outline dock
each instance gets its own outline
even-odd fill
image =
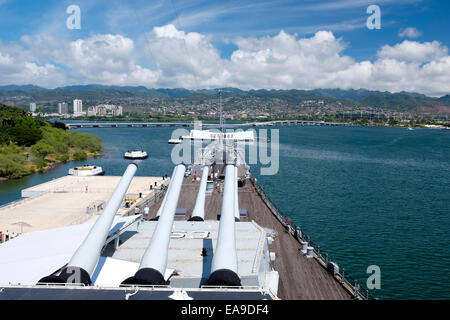
[[[95,220],[101,212],[101,206],[107,202],[121,177],[117,176],[97,176],[83,177],[65,176],[22,190],[23,199],[4,206],[0,207],[0,230],[17,233],[22,233],[79,224]],[[124,204],[116,215],[123,216],[134,210],[134,206],[139,206],[161,189],[161,185],[166,186],[170,180],[159,177],[135,177],[130,186],[127,193],[131,199],[128,207]]]

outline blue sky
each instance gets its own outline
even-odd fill
[[[238,36],[248,36],[257,37],[277,34],[281,29],[300,36],[311,35],[320,30],[329,30],[350,44],[346,52],[357,59],[373,58],[374,52],[385,44],[393,44],[398,41],[399,30],[403,28],[414,27],[423,32],[419,40],[428,41],[437,40],[448,46],[450,41],[450,33],[446,32],[450,27],[450,3],[446,1],[429,0],[365,1],[354,0],[334,1],[307,0],[287,1],[256,1],[252,0],[226,1],[182,1],[178,0],[134,1],[103,0],[99,1],[13,0],[0,0],[0,40],[17,40],[23,35],[30,35],[43,32],[74,39],[96,33],[117,33],[135,38],[157,26],[173,23],[179,29],[209,34],[213,36],[213,42],[222,52],[223,57],[229,56],[235,46],[227,44],[228,40]],[[66,30],[65,23],[68,16],[64,10],[71,4],[79,5],[82,13],[82,30]],[[368,15],[365,9],[371,4],[380,5],[382,16],[382,30],[368,30],[365,25]]]
[[[375,62],[379,57],[379,51],[385,46],[394,46],[406,40],[423,44],[435,41],[445,48],[450,45],[449,25],[450,5],[449,1],[425,0],[381,0],[377,1],[351,0],[308,0],[260,1],[236,0],[224,1],[176,0],[132,1],[106,0],[96,1],[74,0],[67,1],[45,0],[40,1],[24,0],[0,0],[0,41],[8,46],[21,45],[25,51],[29,48],[20,41],[24,35],[33,38],[44,35],[67,41],[85,40],[96,35],[120,35],[133,41],[133,64],[154,70],[161,66],[161,62],[156,58],[152,59],[151,44],[149,57],[140,53],[142,43],[152,39],[151,33],[154,28],[172,24],[178,31],[205,36],[224,62],[230,61],[232,53],[239,49],[238,39],[276,37],[282,30],[297,39],[312,38],[319,31],[331,32],[342,46],[339,55],[351,58],[356,62],[370,61]],[[66,28],[66,8],[73,3],[81,8],[81,30],[70,30]],[[366,26],[366,20],[369,16],[365,9],[372,4],[380,5],[381,11],[381,30],[369,30]],[[58,71],[67,71],[72,67],[56,58],[38,58],[34,55],[31,61],[39,67],[49,63],[56,67]],[[406,28],[413,28],[417,34],[412,37],[398,35]],[[82,82],[96,79],[78,77],[69,81],[67,77],[60,75],[63,83],[78,80]],[[170,80],[158,82],[171,86]],[[436,90],[436,94],[445,92],[446,90]],[[58,85],[56,79],[51,85]],[[161,70],[161,75],[168,72]],[[176,82],[174,86],[184,82]]]

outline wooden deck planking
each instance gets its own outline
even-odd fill
[[[282,299],[351,299],[350,295],[319,263],[315,258],[309,259],[299,253],[300,244],[289,234],[285,230],[284,226],[279,222],[257,193],[253,192],[253,187],[248,180],[246,185],[238,189],[239,193],[239,209],[247,209],[247,217],[240,221],[249,221],[253,220],[260,226],[276,230],[278,234],[269,249],[277,254],[273,268],[279,272],[279,282],[278,297]],[[177,207],[187,209],[186,217],[176,216],[176,220],[187,219],[191,214],[194,207],[200,182],[189,177],[185,178]],[[217,220],[217,216],[220,212],[222,203],[222,195],[215,187],[213,194],[205,198],[205,214],[206,220]],[[150,218],[154,218],[163,199],[161,199],[150,208]]]

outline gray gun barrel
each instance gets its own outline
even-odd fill
[[[164,208],[165,204],[167,200],[167,196],[169,193],[170,189],[172,185],[171,183],[170,183],[164,197],[161,205],[158,210],[155,218],[151,220],[158,220]],[[171,182],[174,178],[178,167],[179,166],[175,167],[175,168],[171,177]]]
[[[207,285],[222,286],[241,286],[241,282],[237,273],[238,265],[235,234],[235,201],[234,203],[235,193],[236,177],[234,165],[227,165],[225,171],[224,194],[223,192],[222,208],[218,234],[216,245],[211,267],[211,273],[206,283]]]
[[[202,171],[202,176],[200,185],[198,193],[196,200],[195,206],[193,210],[192,214],[189,220],[192,221],[204,221],[205,219],[205,198],[207,183],[208,178],[209,168],[208,166],[205,166]]]
[[[133,163],[128,166],[105,207],[102,213],[93,225],[85,239],[73,255],[68,264],[60,273],[58,276],[51,276],[45,277],[38,282],[42,283],[81,283],[87,285],[91,285],[91,277],[99,260],[101,252],[107,238],[115,216],[120,206],[132,180],[137,170],[137,165]]]
[[[238,202],[238,168],[236,167],[234,167],[235,171],[235,175],[234,188],[235,192],[234,201],[234,211],[235,221],[240,221],[239,200]]]
[[[123,281],[121,285],[165,285],[166,283],[164,276],[166,270],[168,257],[168,252],[173,223],[176,209],[181,191],[185,170],[185,166],[180,164],[174,170],[173,180],[170,182],[171,186],[168,191],[167,200],[156,227],[149,245],[146,250],[143,256],[138,270],[134,276]]]

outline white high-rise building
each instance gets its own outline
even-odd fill
[[[33,113],[35,112],[37,107],[36,108],[36,103],[30,103],[30,112],[34,112]]]
[[[74,99],[73,102],[73,113],[75,114],[79,114],[83,113],[82,108],[82,100],[78,99]]]
[[[58,114],[68,114],[68,107],[67,103],[63,102],[62,103],[58,103]]]

